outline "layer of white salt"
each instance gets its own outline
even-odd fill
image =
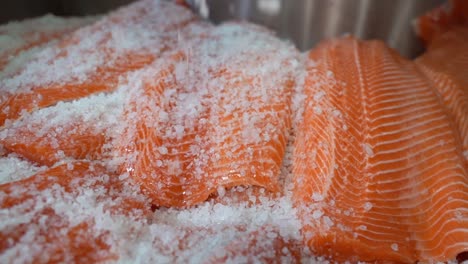
[[[19,242],[15,243],[0,255],[0,259],[7,262],[13,260],[27,262],[31,256],[39,256],[46,260],[53,254],[41,242],[45,230],[51,234],[58,232],[66,233],[82,223],[90,224],[88,233],[76,238],[85,241],[102,236],[106,237],[105,243],[110,245],[112,251],[118,253],[120,263],[137,262],[143,260],[161,262],[179,262],[202,263],[208,259],[225,258],[232,261],[239,258],[252,259],[277,256],[272,246],[277,235],[286,241],[296,241],[300,239],[300,231],[301,225],[294,208],[288,198],[281,198],[276,200],[262,199],[264,203],[257,205],[248,205],[244,203],[229,205],[207,202],[190,209],[159,209],[147,219],[140,217],[138,211],[129,216],[107,209],[119,205],[120,200],[110,198],[108,194],[115,195],[101,187],[105,185],[110,178],[106,175],[88,178],[88,185],[75,185],[71,193],[56,184],[45,191],[27,190],[31,197],[13,208],[0,208],[0,229],[8,228],[13,231],[23,223],[28,223],[28,232],[20,236]],[[132,197],[137,200],[145,201],[138,191],[130,185],[118,192],[121,197]],[[51,209],[61,218],[60,230],[46,224],[53,220],[53,216],[41,213],[46,207]],[[242,247],[233,255],[230,246],[237,241]],[[292,261],[292,255],[285,249],[282,256],[286,262]],[[257,233],[258,242],[252,245],[249,235]],[[9,195],[19,195],[26,190],[18,190]],[[252,247],[261,251],[250,251]],[[18,254],[27,250],[28,254]],[[54,246],[61,246],[60,242]],[[39,215],[41,220],[37,220]]]
[[[11,182],[27,178],[47,168],[45,167],[39,167],[34,165],[27,161],[21,159],[13,154],[8,155],[8,156],[0,158],[0,184],[8,183]]]
[[[243,261],[263,256],[253,254],[249,256],[232,254],[226,251],[225,246],[236,240],[248,246],[248,234],[259,231],[261,239],[258,246],[264,250],[264,257],[273,256],[272,241],[277,236],[293,240],[301,239],[299,233],[301,224],[289,198],[270,200],[264,197],[260,197],[261,204],[257,205],[238,204],[226,205],[209,202],[202,204],[195,208],[181,210],[169,209],[159,209],[147,220],[110,213],[103,208],[115,205],[120,201],[107,198],[101,188],[77,187],[72,195],[67,193],[61,188],[56,186],[50,191],[35,194],[31,214],[23,214],[26,208],[31,209],[31,202],[12,209],[0,209],[0,222],[10,225],[30,222],[34,214],[49,206],[72,226],[91,219],[95,221],[91,228],[95,236],[111,233],[107,241],[120,255],[119,261],[123,263],[144,261],[153,262],[186,262],[199,263],[214,255],[220,258],[227,257],[228,261]],[[255,116],[262,110],[256,109],[257,105],[249,105],[248,97],[258,97],[263,102],[270,100],[277,102],[283,95],[277,84],[285,80],[287,73],[283,65],[275,65],[272,61],[287,62],[289,71],[294,72],[296,51],[281,43],[268,33],[264,35],[255,30],[248,30],[242,26],[229,24],[215,30],[212,36],[221,40],[205,42],[198,49],[199,55],[188,45],[182,46],[189,55],[186,61],[178,65],[176,76],[185,86],[183,93],[175,87],[173,93],[169,92],[160,97],[165,103],[178,103],[178,108],[168,113],[160,111],[154,123],[148,124],[159,129],[160,119],[170,123],[163,128],[165,138],[178,138],[191,132],[192,123],[199,118],[203,126],[203,115],[206,105],[221,98],[210,99],[209,96],[219,96],[226,82],[222,79],[193,79],[199,69],[214,70],[229,65],[234,72],[239,72],[248,77],[264,76],[257,79],[253,90],[248,93],[236,93],[233,101],[223,102],[219,110],[228,114],[235,114],[237,110],[253,106],[253,115],[235,117],[242,121],[249,130],[246,137],[253,142],[260,142],[267,139],[268,134],[258,133],[257,123],[261,115]],[[50,128],[66,123],[69,118],[85,119],[90,123],[108,113],[99,110],[99,99],[105,105],[112,105],[114,99],[118,102],[122,99],[102,94],[69,103],[60,103],[56,106],[33,113],[38,119],[43,121],[50,118]],[[38,242],[41,238],[36,231],[45,227],[40,224],[30,224],[30,231],[22,242],[17,244],[0,257],[6,260],[26,251],[47,256]],[[115,44],[132,50],[140,43],[117,43],[124,39],[125,31],[112,32]],[[207,157],[220,158],[218,153],[210,153],[205,156],[201,154],[196,161],[202,164]],[[93,67],[88,65],[76,70],[74,74],[79,75]],[[145,28],[138,28],[136,33],[131,34],[135,39],[144,38],[143,33],[137,33]],[[213,138],[214,142],[223,142],[222,132],[229,131],[229,127],[219,133],[219,138]],[[282,260],[290,263],[291,257],[286,249]],[[285,162],[290,166],[281,173],[290,174],[292,163],[290,159]],[[137,195],[134,189],[129,188],[122,195]],[[64,80],[59,74],[43,81]],[[128,86],[138,86],[138,81],[133,82],[130,77]],[[228,195],[228,190],[217,189],[219,194]],[[128,175],[120,175],[119,179],[124,180],[128,179]],[[104,120],[112,120],[116,115],[111,115]],[[96,57],[90,56],[93,63],[97,61]],[[91,39],[89,44],[95,43],[97,39]],[[268,131],[273,131],[275,127],[267,127]],[[208,122],[220,122],[218,118]],[[11,219],[7,220],[2,217],[7,215]],[[296,102],[300,102],[302,98],[295,98]],[[277,74],[277,69],[281,69],[281,74]],[[287,150],[291,157],[291,147]],[[65,227],[62,231],[66,232],[69,228]],[[136,79],[142,76],[136,73]],[[45,129],[37,133],[46,133]],[[81,65],[80,60],[73,60]],[[250,155],[248,151],[242,155]],[[28,254],[20,256],[27,258]],[[274,110],[267,113],[274,114]],[[194,148],[194,152],[200,151]]]
[[[178,25],[182,25],[187,21],[194,19],[194,15],[187,9],[165,1],[144,0],[135,3],[127,7],[114,12],[91,25],[77,30],[65,40],[67,44],[63,47],[59,43],[46,48],[35,55],[24,69],[18,74],[1,82],[2,87],[6,87],[6,92],[29,91],[34,87],[67,82],[82,83],[99,67],[104,67],[113,65],[124,55],[131,50],[141,54],[153,54],[157,55],[165,48],[172,45],[176,40],[178,32],[174,29],[170,30]],[[148,11],[142,14],[142,10]]]
[[[164,55],[149,67],[147,71],[136,72],[129,80],[129,94],[131,109],[136,112],[128,116],[125,125],[128,131],[116,142],[127,142],[123,145],[133,145],[135,141],[145,143],[137,148],[145,150],[149,147],[153,148],[152,152],[159,153],[163,157],[158,157],[156,166],[164,173],[177,177],[184,172],[174,169],[174,161],[182,168],[190,167],[187,173],[198,179],[209,173],[209,177],[226,177],[225,173],[209,172],[211,164],[217,164],[225,154],[233,161],[227,165],[233,173],[241,176],[255,175],[257,168],[249,165],[248,161],[253,159],[254,152],[281,137],[287,138],[289,134],[287,127],[290,109],[288,97],[292,95],[292,91],[286,85],[288,81],[294,80],[300,54],[290,45],[280,41],[273,35],[264,29],[250,25],[234,23],[227,23],[209,30],[202,38],[196,37],[181,44],[179,48]],[[139,135],[138,126],[133,122],[146,122],[148,131],[159,136],[162,143],[154,144],[136,139]],[[149,86],[143,81],[148,79],[154,85],[160,82],[164,83],[160,91],[155,89],[150,93],[145,90]],[[181,183],[186,189],[184,194],[189,195],[195,187],[184,183],[185,179]],[[145,177],[160,178],[159,174],[151,171]],[[160,70],[169,71],[173,73],[158,77]],[[167,189],[170,181],[154,187]],[[268,171],[272,180],[273,182],[279,177]],[[212,181],[207,181],[208,188],[215,189],[219,186],[211,186]],[[184,56],[179,61],[173,58],[182,53]],[[136,153],[132,153],[130,159],[135,159]],[[193,179],[187,179],[188,184]]]
[[[94,21],[95,17],[66,18],[54,16],[54,15],[49,14],[41,17],[11,22],[0,26],[0,56],[3,56],[7,53],[35,42],[39,41],[43,38],[53,37],[62,33],[71,31],[79,27],[90,23]]]
[[[6,126],[4,130],[0,132],[0,137],[7,135],[12,137],[17,129],[29,128],[34,129],[34,133],[37,137],[52,136],[47,134],[54,130],[55,133],[72,133],[77,132],[72,130],[64,131],[65,129],[69,129],[68,125],[76,126],[76,129],[80,129],[78,125],[86,126],[98,132],[103,132],[108,130],[120,122],[120,118],[123,108],[123,104],[125,97],[124,91],[118,89],[117,91],[109,94],[105,93],[96,94],[80,99],[68,102],[60,102],[53,106],[37,110],[31,113],[24,114],[21,119],[11,122],[9,126]]]

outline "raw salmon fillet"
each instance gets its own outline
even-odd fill
[[[71,102],[61,102],[54,106],[38,110],[30,114],[26,114],[20,119],[5,127],[0,133],[0,143],[7,152],[12,152],[38,164],[50,166],[64,159],[75,159],[102,160],[109,156],[110,149],[105,145],[111,140],[112,128],[115,128],[119,121],[115,118],[122,111],[124,95],[118,92],[109,95],[101,94],[95,95]]]
[[[50,166],[63,160],[83,159],[104,161],[112,158],[112,147],[111,143],[118,127],[121,126],[121,117],[126,96],[126,90],[118,88],[115,92],[106,94],[102,93],[93,95],[70,102],[60,102],[56,105],[25,114],[22,118],[4,126],[0,133],[0,143],[7,153],[11,152],[38,164]]]
[[[92,23],[95,19],[94,17],[80,18],[62,18],[51,15],[45,16],[18,22],[12,22],[0,26],[0,79],[15,72],[22,67],[31,56],[57,40],[62,38],[69,33],[82,26]]]
[[[31,113],[23,114],[22,118],[7,123],[0,132],[0,143],[6,152],[13,152],[31,161],[41,164],[51,166],[62,159],[78,159],[99,160],[111,158],[112,143],[118,126],[123,126],[122,113],[125,99],[128,92],[126,88],[135,83],[129,83],[125,75],[116,87],[114,92],[102,93],[95,94],[69,102],[60,102],[56,105],[37,110]],[[195,37],[212,26],[202,22],[194,22],[186,27],[187,31],[180,31],[178,38],[181,42]]]
[[[432,10],[418,18],[415,22],[415,28],[416,32],[427,45],[431,43],[433,39],[451,29],[458,26],[468,26],[468,1],[464,0],[448,0],[446,4]]]
[[[118,256],[109,243],[110,232],[103,230],[95,231],[96,226],[102,225],[95,216],[102,214],[110,214],[117,218],[121,215],[137,219],[145,216],[149,211],[145,198],[129,189],[133,188],[114,175],[109,175],[101,165],[85,162],[71,162],[54,167],[22,180],[0,185],[0,217],[1,221],[0,238],[0,251],[3,261],[35,262],[48,263],[75,262],[98,262],[116,260]],[[71,216],[72,211],[81,213],[77,216]],[[27,253],[23,252],[25,246],[29,247]]]
[[[264,29],[242,24],[225,24],[212,29],[208,35],[168,55],[168,59],[163,59],[151,66],[149,71],[136,79],[143,80],[131,92],[124,123],[126,127],[118,143],[116,156],[125,158],[121,171],[127,171],[145,189],[155,205],[179,207],[193,205],[203,201],[219,187],[230,187],[240,185],[257,185],[274,192],[280,191],[278,176],[290,126],[290,100],[294,76],[293,71],[297,61],[296,50],[278,40]]]
[[[420,67],[421,71],[430,79],[442,97],[444,102],[457,125],[460,136],[463,143],[464,155],[468,160],[468,76],[467,72],[468,66],[468,27],[459,27],[451,30],[434,38],[424,54],[415,60],[416,64]]]
[[[184,27],[197,18],[188,10],[171,2],[146,0],[135,3],[112,13],[90,26],[81,28],[62,41],[45,49],[36,55],[19,74],[1,81],[0,104],[0,125],[4,125],[5,120],[18,118],[22,113],[49,106],[61,101],[78,99],[94,93],[114,90],[120,78],[128,72],[139,69],[149,64],[165,50],[176,44],[178,40],[178,31],[183,31]]]
[[[338,261],[370,261],[383,260],[399,262],[434,261],[454,260],[457,254],[468,250],[468,180],[465,161],[462,154],[462,146],[452,121],[435,89],[413,63],[404,59],[379,41],[362,42],[351,37],[324,42],[309,53],[309,64],[304,91],[306,97],[302,122],[298,126],[294,157],[293,172],[295,184],[293,195],[304,225],[303,233],[309,247],[319,255],[327,255]]]

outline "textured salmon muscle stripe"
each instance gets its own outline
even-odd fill
[[[188,55],[184,50],[175,52],[170,60],[162,60],[158,71],[145,78],[142,85],[134,90],[125,117],[126,130],[117,141],[123,143],[117,156],[127,157],[121,171],[128,171],[147,191],[156,205],[181,207],[195,204],[203,201],[220,186],[229,187],[240,185],[258,185],[275,192],[280,190],[277,177],[280,168],[290,126],[290,99],[292,80],[292,61],[296,60],[295,50],[283,44],[258,28],[234,24],[226,24],[213,29],[207,40],[202,39]],[[277,61],[276,65],[268,66],[265,73],[256,74],[242,71],[250,63],[259,68],[267,64],[268,59]],[[265,54],[275,47],[279,50],[278,45],[285,50],[270,58]],[[245,46],[255,41],[266,44],[262,53],[259,46]],[[250,60],[254,55],[257,60]]]
[[[40,245],[41,251],[30,251],[31,258],[41,262],[58,263],[65,261],[101,261],[116,260],[118,255],[112,251],[107,241],[108,234],[106,232],[97,234],[93,232],[94,220],[92,215],[81,215],[79,219],[69,220],[64,210],[70,210],[69,206],[81,206],[72,202],[77,199],[84,203],[83,198],[79,198],[85,191],[94,190],[96,194],[92,197],[102,202],[103,210],[107,210],[112,214],[122,214],[133,217],[142,218],[149,213],[149,206],[144,198],[136,193],[125,193],[125,183],[120,181],[115,175],[109,174],[101,165],[88,162],[76,161],[54,167],[22,180],[0,185],[0,210],[9,210],[13,213],[20,213],[30,220],[26,223],[19,221],[3,223],[7,226],[0,231],[0,254],[21,254],[14,245],[24,243],[25,239],[31,239]]]
[[[0,85],[8,90],[0,92],[0,126],[8,119],[17,119],[23,111],[28,111],[49,106],[61,101],[78,99],[94,93],[111,91],[115,89],[120,77],[125,73],[139,69],[153,62],[163,51],[168,49],[177,42],[177,31],[196,19],[190,11],[176,5],[162,1],[141,1],[112,13],[91,26],[81,28],[59,43],[39,53],[38,58],[21,72],[10,79],[4,80]],[[66,77],[61,78],[60,74],[64,69],[59,67],[73,67]],[[161,17],[159,11],[175,15]],[[137,39],[132,39],[132,35],[136,32],[142,32],[141,35],[136,35]],[[44,72],[49,75],[41,82]],[[43,70],[37,67],[46,67]],[[134,29],[140,27],[140,31]],[[32,79],[36,81],[30,83]]]
[[[468,64],[468,23],[463,26],[454,24],[449,28],[433,37],[427,48],[427,51],[415,60],[416,63],[422,71],[437,89],[456,124],[463,144],[465,157],[468,161],[468,76],[467,72]],[[466,6],[465,22],[468,22],[468,5]],[[466,5],[468,2],[464,1]]]
[[[457,132],[435,90],[411,62],[407,61],[378,41],[363,42],[352,38],[343,38],[323,43],[309,53],[309,60],[317,63],[309,67],[305,85],[306,100],[303,121],[298,128],[295,146],[293,172],[295,183],[293,194],[304,224],[303,235],[311,249],[319,255],[327,255],[338,261],[355,260],[365,261],[386,260],[401,262],[430,261],[452,261],[459,253],[468,250],[468,220],[466,208],[468,208],[468,179],[461,146]]]

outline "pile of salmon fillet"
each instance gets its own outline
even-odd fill
[[[0,26],[0,263],[83,263],[106,262],[134,263],[244,263],[415,262],[462,262],[468,248],[468,1],[454,0],[416,20],[416,28],[427,48],[424,54],[412,61],[404,58],[380,41],[362,41],[350,36],[324,41],[308,52],[302,53],[264,28],[246,23],[230,22],[215,26],[199,18],[178,1],[142,0],[101,17],[68,19],[49,16]]]

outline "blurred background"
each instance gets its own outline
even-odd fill
[[[44,15],[49,13],[61,16],[77,16],[98,14],[107,12],[115,8],[132,2],[132,0],[1,0],[0,19],[0,23],[5,23],[9,21]]]
[[[278,32],[279,36],[293,41],[297,47],[303,50],[309,49],[321,39],[339,36],[348,32],[364,39],[381,39],[407,57],[413,57],[420,53],[422,47],[412,28],[412,22],[416,17],[441,4],[445,0],[206,0],[209,7],[209,18],[217,23],[227,19],[243,19],[262,24]],[[2,0],[0,14],[0,23],[43,15],[49,13],[61,16],[76,16],[101,14],[133,1],[131,0]],[[197,0],[186,0],[194,5],[201,2]]]

